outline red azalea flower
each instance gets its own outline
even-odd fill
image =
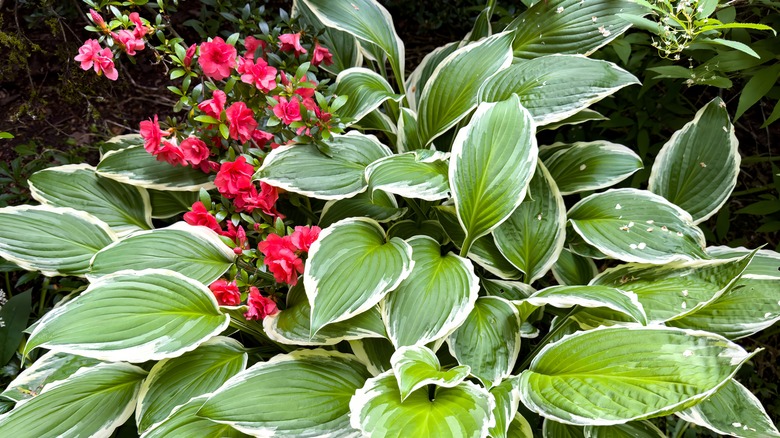
[[[205,42],[200,45],[200,55],[198,61],[205,75],[215,80],[221,80],[229,77],[232,69],[236,64],[236,57],[237,53],[235,47],[224,42],[223,38],[217,37],[210,42]]]
[[[183,215],[185,222],[191,225],[198,226],[204,226],[216,232],[221,233],[222,231],[216,219],[205,207],[199,200],[192,205],[191,210]]]
[[[296,226],[291,236],[291,242],[296,248],[304,252],[308,252],[311,246],[317,239],[321,231],[321,227],[315,226],[308,227],[306,226]]]
[[[189,69],[191,66],[192,60],[196,52],[197,48],[197,44],[194,44],[190,45],[185,53],[185,56],[182,62],[185,68]]]
[[[257,129],[252,133],[252,139],[254,140],[258,147],[262,148],[270,141],[274,138],[273,134]]]
[[[224,106],[226,102],[226,95],[223,91],[219,90],[214,90],[212,94],[212,99],[208,99],[201,102],[196,106],[207,115],[215,118],[216,119],[220,119],[221,113],[224,109]]]
[[[247,191],[239,193],[234,200],[234,204],[237,210],[250,213],[255,209],[259,208],[264,213],[274,217],[285,217],[275,210],[275,204],[278,199],[278,192],[276,188],[261,181],[261,191],[258,193],[254,185]]]
[[[302,47],[300,43],[301,33],[296,33],[294,34],[283,34],[279,36],[280,50],[284,52],[294,51],[296,57],[302,54],[308,53],[306,49]]]
[[[315,88],[301,87],[297,87],[294,93],[299,95],[305,99],[308,98],[313,98],[315,93]],[[314,82],[310,81],[306,78],[302,78],[301,83],[313,83],[316,87],[317,83],[315,80]]]
[[[258,127],[258,122],[255,120],[253,111],[243,102],[236,102],[229,107],[226,111],[227,121],[228,121],[230,137],[241,142],[245,142],[252,138],[252,133]]]
[[[219,305],[234,306],[239,305],[241,301],[240,293],[235,281],[228,282],[222,278],[213,282],[209,287],[209,288],[215,296],[219,304]]]
[[[151,33],[152,29],[144,25],[138,13],[133,11],[128,17],[130,21],[134,23],[135,27],[133,31],[136,39],[142,40],[146,34]]]
[[[157,154],[161,147],[162,137],[166,137],[170,135],[169,133],[160,129],[157,115],[154,115],[155,118],[140,122],[140,134],[144,141],[144,147],[146,151],[152,154]]]
[[[258,248],[264,255],[264,263],[272,274],[277,282],[292,285],[297,284],[298,275],[303,273],[304,269],[303,261],[295,254],[296,247],[292,243],[289,236],[281,237],[271,233],[266,240],[259,243]]]
[[[174,166],[179,165],[185,166],[187,163],[183,152],[175,142],[169,141],[164,141],[161,148],[157,152],[155,155],[158,161],[165,161]]]
[[[297,100],[288,101],[286,97],[280,96],[278,98],[279,103],[273,107],[273,113],[284,123],[288,125],[296,121],[302,120],[299,103]]]
[[[255,85],[260,91],[268,92],[276,88],[276,77],[277,69],[268,65],[264,59],[260,58],[253,64],[251,60],[242,61],[239,71],[243,73],[241,77],[242,82]]]
[[[187,162],[193,165],[197,166],[203,161],[208,159],[210,151],[205,142],[196,137],[189,137],[181,142],[180,147]]]
[[[266,42],[258,39],[252,36],[247,36],[244,41],[244,45],[246,49],[246,54],[245,52],[244,58],[252,60],[255,56],[255,51],[256,53],[258,47],[262,47],[264,52],[266,48]]]
[[[327,48],[323,47],[316,43],[312,56],[312,64],[316,66],[324,62],[325,65],[333,65],[332,55]]]
[[[117,33],[111,33],[111,36],[118,45],[120,45],[127,54],[131,56],[135,55],[137,50],[142,50],[144,47],[144,39],[138,39],[134,33],[126,29],[122,29]]]
[[[251,178],[254,172],[254,166],[248,164],[243,156],[238,156],[235,162],[225,162],[221,165],[214,182],[220,193],[229,198],[234,198],[242,192],[249,191],[252,186]]]
[[[251,285],[249,295],[247,300],[248,310],[243,316],[248,320],[262,320],[267,316],[271,316],[275,314],[279,311],[276,303],[272,300],[260,294],[259,290],[255,287]]]

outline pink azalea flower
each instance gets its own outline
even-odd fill
[[[93,9],[89,9],[89,13],[94,24],[100,28],[104,32],[108,30],[107,26],[104,20],[100,14],[96,11]]]
[[[235,47],[224,42],[223,38],[217,37],[210,42],[205,42],[200,45],[200,55],[198,61],[205,75],[215,80],[221,80],[230,76],[231,69],[235,67],[237,53]]]
[[[288,101],[287,97],[279,96],[278,99],[279,103],[273,107],[273,113],[284,123],[288,125],[296,121],[302,120],[299,104],[297,100]]]
[[[294,246],[301,251],[308,252],[311,246],[317,239],[321,231],[321,227],[315,226],[308,227],[306,226],[296,226],[291,236],[291,241]]]
[[[80,62],[82,70],[89,70],[92,66],[95,72],[99,74],[104,73],[107,78],[115,81],[118,77],[118,73],[115,69],[113,61],[113,55],[110,49],[101,47],[97,40],[89,39],[82,46],[79,50],[79,54],[73,59]]]
[[[259,243],[258,248],[264,255],[264,263],[272,274],[277,282],[292,285],[297,284],[298,275],[304,272],[304,267],[303,262],[295,253],[296,249],[290,240],[289,236],[281,237],[271,233],[266,240]]]
[[[204,206],[201,201],[198,201],[192,205],[191,210],[183,215],[183,218],[186,223],[196,226],[204,226],[218,233],[222,231],[216,219]]]
[[[294,51],[296,57],[302,54],[307,53],[307,50],[301,46],[300,40],[301,36],[301,33],[297,33],[293,34],[283,34],[279,36],[280,50],[285,52]]]
[[[135,27],[133,31],[136,39],[143,40],[146,34],[151,33],[152,29],[144,25],[138,13],[133,11],[129,16],[130,21],[134,23]]]
[[[297,94],[304,98],[313,98],[315,93],[315,88],[301,87],[297,87],[294,94]],[[316,86],[317,85],[316,81],[314,82],[309,81],[307,78],[303,78],[300,82],[305,83],[312,83]]]
[[[260,208],[264,213],[274,217],[283,217],[275,208],[275,204],[278,199],[278,192],[276,188],[261,181],[261,191],[258,193],[254,185],[248,190],[240,193],[235,197],[234,204],[237,210],[250,213],[254,210]]]
[[[247,300],[248,310],[243,316],[248,320],[262,320],[267,316],[271,316],[275,314],[279,311],[277,306],[274,301],[260,294],[259,290],[255,287],[251,285],[249,295]]]
[[[215,296],[219,304],[219,305],[234,306],[239,305],[241,301],[240,293],[235,281],[228,282],[222,278],[213,282],[209,287],[209,288]]]
[[[252,133],[258,127],[258,122],[255,120],[253,111],[243,102],[236,102],[229,107],[226,111],[226,115],[229,127],[229,133],[231,138],[245,142],[252,138]]]
[[[146,151],[152,154],[157,154],[161,146],[162,137],[166,137],[170,135],[169,133],[160,129],[157,115],[154,115],[154,119],[152,119],[140,122],[140,134],[144,141],[144,147]]]
[[[327,48],[323,47],[316,43],[312,56],[312,64],[317,66],[324,62],[325,65],[333,65],[332,55]]]
[[[268,65],[264,59],[259,58],[255,64],[250,60],[242,60],[240,70],[242,73],[241,78],[242,82],[249,84],[254,84],[260,91],[268,92],[275,88],[276,88],[276,77],[277,69]]]
[[[252,133],[252,138],[257,145],[257,146],[261,148],[265,146],[270,141],[274,138],[273,134],[257,129]]]
[[[128,30],[124,29],[116,33],[111,32],[111,36],[118,45],[120,45],[127,54],[131,56],[135,55],[137,50],[143,50],[144,46],[144,39],[138,39],[134,33]]]
[[[181,142],[180,147],[187,162],[193,165],[198,165],[203,161],[208,159],[210,152],[208,146],[200,139],[196,137],[189,137]]]
[[[254,172],[254,166],[248,164],[243,156],[239,156],[234,162],[226,162],[221,165],[214,182],[217,187],[219,192],[229,198],[233,198],[245,191],[249,191],[252,186],[251,178]]]
[[[252,36],[247,36],[244,41],[244,45],[246,49],[246,54],[245,52],[244,58],[251,60],[253,60],[256,52],[259,47],[263,47],[262,48],[264,52],[266,48],[266,42],[258,39]]]
[[[203,101],[197,105],[199,109],[205,113],[205,114],[215,118],[216,119],[220,119],[221,113],[224,110],[224,106],[226,102],[226,94],[222,91],[217,89],[213,91],[212,95],[212,99],[208,99]]]
[[[192,60],[196,52],[197,48],[197,44],[193,44],[188,47],[188,48],[185,53],[185,56],[182,62],[185,68],[189,69],[191,66]]]
[[[155,155],[158,161],[165,161],[174,166],[179,165],[185,166],[187,163],[183,152],[175,142],[169,141],[164,141],[161,148],[157,152]]]

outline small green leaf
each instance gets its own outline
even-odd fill
[[[24,292],[15,295],[6,302],[0,307],[0,341],[0,364],[7,364],[11,359],[19,347],[23,337],[23,331],[27,327],[32,307],[32,292]]]
[[[771,90],[780,74],[780,65],[775,65],[760,69],[745,85],[741,92],[738,105],[734,119],[737,120],[751,107],[767,94]]]

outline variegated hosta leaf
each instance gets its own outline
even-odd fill
[[[388,371],[376,377],[368,379],[363,387],[357,390],[350,403],[350,418],[352,427],[361,431],[363,436],[372,438],[389,437],[419,437],[432,436],[474,438],[487,438],[488,428],[495,424],[495,419],[492,413],[495,406],[494,398],[484,389],[470,382],[466,381],[452,388],[436,387],[434,397],[430,399],[427,391],[415,391],[402,402],[398,384],[392,372]]]
[[[538,307],[545,305],[561,308],[570,308],[576,306],[587,308],[606,308],[624,315],[636,322],[646,325],[648,321],[643,306],[638,300],[636,294],[616,288],[598,285],[588,286],[552,286],[539,291],[524,301]]]
[[[402,403],[413,392],[430,384],[440,387],[451,388],[458,385],[468,377],[470,369],[468,366],[457,366],[448,370],[443,370],[435,353],[425,346],[405,346],[398,349],[391,358],[391,365],[397,381]]]
[[[579,0],[550,0],[546,2],[537,2],[518,16],[506,28],[514,30],[516,36],[513,43],[514,57],[531,59],[550,54],[581,54],[588,56],[623,33],[630,27],[630,23],[617,16],[618,13],[641,15],[645,13],[644,9],[634,2],[627,0],[613,0],[606,2],[590,2]]]
[[[538,127],[538,131],[555,130],[563,126],[570,125],[576,125],[591,121],[597,121],[608,120],[608,118],[596,111],[589,109],[584,109],[568,117],[563,120]]]
[[[749,256],[737,259],[684,262],[675,262],[663,266],[644,264],[624,264],[603,272],[593,280],[592,284],[617,288],[635,294],[642,305],[650,323],[660,323],[669,322],[699,309],[735,287],[737,281],[750,260]],[[592,326],[601,324],[607,321],[626,321],[625,316],[601,309],[586,309],[574,316],[581,323]]]
[[[589,244],[611,257],[628,262],[663,264],[674,261],[707,258],[703,250],[705,243],[703,232],[693,223],[689,214],[665,199],[648,191],[627,188],[625,189],[614,189],[588,196],[572,207],[568,212],[568,216],[576,232]]]
[[[132,415],[140,385],[147,372],[137,366],[121,363],[104,363],[81,369],[64,380],[47,384],[39,395],[18,403],[14,409],[0,417],[0,436],[19,438],[38,438],[46,436],[53,436],[67,438],[88,437],[107,438]]]
[[[517,377],[510,377],[499,384],[491,388],[490,392],[494,397],[496,401],[496,406],[494,410],[494,415],[496,419],[496,425],[490,428],[489,435],[493,438],[507,438],[507,432],[517,413],[520,402],[520,397]],[[528,438],[532,438],[531,434]]]
[[[89,269],[90,260],[96,253],[116,240],[117,236],[106,223],[87,213],[69,208],[44,206],[21,205],[10,207],[0,208],[0,256],[26,270],[41,271],[45,276],[68,275],[83,276]]]
[[[367,186],[364,176],[365,167],[378,159],[391,155],[390,150],[379,142],[374,135],[366,135],[353,131],[347,134],[334,136],[328,143],[330,156],[324,154],[313,144],[281,146],[273,150],[264,160],[262,166],[253,177],[276,187],[317,199],[334,200],[348,198],[366,190]]]
[[[437,48],[427,54],[410,75],[406,81],[406,97],[409,104],[409,111],[416,113],[420,97],[425,86],[437,67],[444,59],[461,46],[462,42],[454,41]]]
[[[701,223],[716,213],[726,201],[736,184],[741,159],[738,150],[738,142],[724,102],[719,98],[715,98],[698,111],[694,119],[673,135],[660,151],[654,163],[649,179],[648,190],[664,197],[690,213],[695,224]]]
[[[144,138],[139,134],[124,134],[122,135],[116,136],[102,143],[99,147],[101,158],[109,151],[119,150],[127,148],[131,146],[142,145],[144,144]]]
[[[386,241],[385,232],[377,222],[366,218],[352,218],[343,220],[323,230],[316,242],[311,246],[304,272],[304,284],[311,309],[311,335],[315,334],[325,325],[349,319],[372,308],[389,292],[397,287],[401,281],[411,273],[414,263],[412,259],[412,248],[403,240],[396,238]]]
[[[482,278],[483,291],[488,295],[501,297],[511,301],[514,300],[521,300],[529,297],[537,291],[528,284],[521,282],[490,279],[486,278]]]
[[[363,57],[357,39],[349,33],[330,27],[326,27],[311,11],[302,0],[294,0],[292,10],[292,15],[313,28],[317,33],[317,37],[321,45],[328,48],[332,56],[332,65],[319,64],[318,68],[325,70],[334,75],[338,75],[342,71],[350,68],[359,66],[363,64]]]
[[[563,285],[586,285],[598,274],[598,270],[592,259],[584,257],[574,253],[567,249],[563,249],[552,268],[553,275],[558,282]]]
[[[385,328],[378,309],[374,307],[347,320],[325,326],[315,334],[311,334],[310,325],[311,309],[303,288],[303,284],[299,282],[296,286],[292,287],[287,295],[287,307],[277,314],[266,317],[263,321],[263,329],[268,337],[279,343],[297,345],[332,345],[345,340],[354,340],[366,338],[382,338],[386,336]]]
[[[418,134],[417,114],[413,111],[405,107],[401,107],[397,127],[397,133],[396,148],[399,153],[421,149],[420,140]]]
[[[164,191],[149,189],[147,191],[149,195],[152,208],[152,218],[159,219],[169,218],[178,214],[186,212],[191,208],[192,204],[198,200],[198,192],[180,192]]]
[[[538,162],[536,171],[529,184],[527,196],[508,218],[493,231],[494,241],[501,252],[512,264],[525,273],[524,280],[529,284],[545,275],[555,262],[564,246],[566,221],[566,208],[562,197],[556,186],[556,182],[542,163]]]
[[[94,256],[87,277],[92,281],[108,274],[127,269],[141,270],[163,266],[167,269],[174,271],[207,285],[220,277],[234,262],[235,254],[219,237],[214,231],[202,226],[193,226],[181,221],[166,228],[137,232],[103,249]]]
[[[367,114],[351,126],[355,129],[360,131],[377,130],[386,133],[389,140],[390,144],[394,143],[398,129],[394,121],[384,112],[379,108],[377,108]]]
[[[638,327],[605,327],[576,333],[544,347],[520,376],[521,399],[526,407],[548,418],[564,423],[578,425],[610,425],[668,414],[685,409],[708,397],[729,381],[743,363],[751,357],[743,348],[720,336],[705,332],[655,326]]]
[[[584,433],[585,438],[666,438],[667,436],[652,423],[648,421],[637,421],[623,424],[604,426],[585,426]]]
[[[243,432],[256,436],[272,436],[276,434],[303,438],[324,437],[359,437],[358,431],[351,433],[349,419],[351,398],[370,376],[366,369],[354,356],[333,351],[317,350],[299,350],[288,354],[276,356],[267,362],[258,363],[230,379],[206,401],[196,414],[218,423],[227,424]]]
[[[719,259],[726,259],[738,257],[743,257],[751,253],[755,253],[743,274],[743,278],[760,279],[780,279],[780,253],[770,250],[764,249],[752,250],[742,247],[732,248],[724,246],[706,247],[706,251],[709,256]]]
[[[110,361],[142,362],[178,356],[194,348],[228,327],[229,317],[220,312],[215,297],[206,286],[173,271],[160,269],[149,269],[142,271],[121,271],[95,281],[81,295],[44,315],[35,325],[25,347],[25,354],[38,347]]]
[[[593,142],[577,142],[563,147],[559,144],[553,145],[556,150],[552,155],[543,160],[563,196],[584,191],[591,191],[609,187],[627,178],[644,167],[640,157],[630,149],[625,146],[601,140]]]
[[[471,261],[450,253],[442,256],[440,244],[428,236],[416,236],[406,242],[411,246],[414,265],[411,272],[392,293],[388,294],[381,304],[382,316],[387,328],[388,337],[396,347],[427,344],[445,336],[461,324],[472,310],[479,291],[479,279],[475,274]]]
[[[229,425],[215,422],[197,415],[198,411],[211,394],[206,394],[191,399],[186,403],[175,408],[172,413],[163,420],[141,434],[140,438],[198,437],[201,438],[243,438],[249,436],[233,428]]]
[[[584,427],[561,423],[554,421],[549,418],[545,418],[543,423],[542,434],[542,438],[585,438],[584,431]]]
[[[481,101],[494,102],[507,99],[514,93],[519,96],[522,104],[531,114],[536,124],[542,126],[562,121],[578,113],[594,103],[616,92],[626,86],[640,83],[636,77],[612,63],[576,55],[560,55],[556,54],[519,62],[497,73],[486,82],[480,93]]]
[[[387,234],[391,237],[398,237],[406,240],[416,236],[427,236],[432,238],[442,244],[447,244],[450,240],[446,233],[439,222],[435,220],[424,220],[419,223],[410,219],[394,222],[388,229]]]
[[[58,207],[69,207],[89,213],[106,223],[120,236],[139,230],[152,228],[151,221],[152,210],[148,194],[144,189],[123,184],[97,175],[93,167],[86,164],[76,164],[49,168],[41,170],[30,176],[28,183],[32,197],[42,204]]]
[[[452,127],[469,113],[477,106],[479,90],[490,76],[510,65],[512,58],[511,51],[512,33],[501,33],[465,46],[454,51],[438,64],[423,89],[418,106],[418,124],[420,143],[423,147],[428,145],[437,137]]]
[[[401,96],[395,94],[391,86],[386,79],[373,71],[362,67],[355,67],[343,71],[337,75],[335,94],[348,96],[347,102],[339,109],[339,115],[342,119],[356,122],[378,107],[387,99],[400,100]]]
[[[175,408],[186,403],[192,398],[215,391],[229,378],[245,369],[248,357],[242,345],[238,341],[222,336],[208,340],[195,349],[180,356],[160,361],[153,366],[140,391],[135,417],[139,432],[143,432],[164,420],[172,413]]]
[[[102,158],[96,169],[98,175],[123,183],[148,189],[152,189],[172,191],[193,191],[197,192],[200,188],[211,189],[215,188],[211,175],[189,166],[174,166],[164,161],[158,161],[155,156],[147,152],[142,145],[137,145],[118,150],[107,152]]]
[[[520,105],[518,96],[513,95],[510,99],[496,103],[481,103],[469,123],[458,132],[453,145],[449,171],[449,180],[458,218],[466,234],[461,253],[467,254],[476,239],[489,233],[507,219],[523,200],[536,166],[538,150],[535,137],[535,128],[529,113]]]
[[[370,373],[375,376],[391,369],[391,365],[390,360],[395,349],[388,339],[384,338],[364,338],[364,339],[348,341],[354,355],[365,365]]]
[[[515,415],[510,424],[506,434],[506,438],[534,438],[534,434],[532,429],[528,421],[519,413],[515,413]]]
[[[400,208],[394,196],[383,191],[379,190],[373,190],[369,185],[369,189],[350,198],[326,202],[321,214],[319,225],[323,228],[327,227],[341,220],[353,217],[367,217],[383,223],[398,219],[406,213],[407,208]]]
[[[96,365],[101,362],[96,359],[65,353],[50,351],[39,358],[34,363],[19,374],[5,389],[0,396],[17,402],[37,396],[47,384],[68,378],[82,368]]]
[[[366,168],[366,179],[374,190],[382,190],[408,198],[421,199],[432,201],[449,198],[448,167],[447,161],[449,154],[425,149],[421,149],[413,152],[395,155],[377,160]]]
[[[708,399],[686,410],[675,413],[681,418],[687,421],[709,429],[719,434],[744,438],[761,438],[780,437],[780,433],[757,398],[745,387],[738,382],[732,379]]]
[[[395,77],[401,79],[405,77],[405,50],[403,42],[399,37],[394,28],[392,17],[384,7],[374,0],[353,0],[349,2],[335,2],[327,0],[301,0],[324,25],[350,34],[367,44],[360,44],[381,49],[389,60]]]
[[[447,339],[450,353],[463,365],[471,366],[471,374],[480,380],[488,389],[498,384],[504,379],[509,376],[515,364],[520,348],[520,327],[521,323],[517,309],[510,301],[497,297],[479,297],[476,302],[474,308],[467,318]]]

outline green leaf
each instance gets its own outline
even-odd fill
[[[738,142],[723,101],[719,98],[715,98],[698,111],[693,121],[674,133],[670,140],[664,145],[656,159],[650,175],[648,190],[660,195],[684,209],[693,216],[694,224],[702,222],[714,215],[728,199],[736,184],[741,159],[738,150]]]
[[[427,83],[435,70],[444,59],[460,47],[464,42],[455,41],[437,48],[425,55],[422,60],[411,74],[406,81],[406,96],[409,106],[408,110],[416,114],[421,94]]]
[[[152,190],[147,190],[149,195],[152,209],[152,218],[159,219],[166,219],[181,213],[187,212],[198,199],[198,192],[179,192]]]
[[[44,315],[34,327],[26,344],[24,354],[38,347],[110,361],[142,362],[178,356],[194,348],[224,330],[228,325],[229,317],[220,312],[215,297],[206,286],[173,271],[161,269],[150,269],[142,271],[124,271],[103,277],[93,283],[78,297]]]
[[[391,369],[391,365],[390,360],[395,350],[390,341],[384,338],[364,338],[364,339],[349,341],[350,347],[355,355],[367,368],[370,373],[375,376]]]
[[[516,413],[513,419],[509,425],[506,435],[507,438],[534,438],[533,430],[528,422],[520,413]],[[563,437],[555,437],[558,438],[565,438]]]
[[[428,236],[417,236],[406,241],[412,248],[413,267],[409,276],[404,279],[393,292],[387,295],[381,305],[382,317],[386,325],[389,338],[395,347],[408,346],[420,346],[444,337],[462,323],[472,310],[479,291],[479,280],[470,261],[451,253],[442,256],[440,244]]]
[[[679,417],[687,421],[709,429],[719,434],[747,438],[759,438],[780,437],[780,433],[757,398],[744,386],[732,379],[708,399],[686,410],[676,413]]]
[[[447,161],[449,154],[425,149],[421,149],[413,152],[394,155],[377,160],[366,168],[365,177],[370,184],[373,190],[381,190],[408,198],[421,199],[432,201],[449,198],[448,167]]]
[[[587,286],[552,286],[539,291],[524,301],[538,307],[549,305],[560,308],[570,308],[576,306],[587,308],[607,308],[628,316],[634,321],[647,326],[648,320],[642,304],[638,301],[637,294],[615,288],[598,285],[589,285]]]
[[[7,364],[15,354],[23,338],[23,331],[27,326],[31,311],[32,303],[32,292],[24,292],[15,295],[0,306],[0,348],[0,364]]]
[[[90,272],[86,276],[91,280],[122,270],[129,269],[140,270],[150,268],[164,267],[205,284],[210,284],[228,270],[235,260],[235,254],[219,237],[214,231],[202,226],[194,226],[181,222],[165,228],[138,232],[105,248],[96,254],[92,260]]]
[[[596,111],[589,109],[584,109],[561,121],[539,127],[537,131],[550,130],[554,130],[567,125],[576,125],[591,121],[599,121],[608,120],[608,118]]]
[[[338,112],[339,116],[344,120],[359,121],[369,113],[380,106],[384,102],[389,99],[396,101],[400,100],[401,96],[395,94],[391,86],[386,79],[371,70],[360,67],[355,67],[343,71],[337,75],[335,94],[348,96],[348,99]]]
[[[482,278],[483,292],[488,295],[501,297],[511,301],[512,300],[521,300],[527,298],[537,291],[528,284],[520,282],[490,279],[486,278]]]
[[[208,398],[211,394],[207,394],[191,399],[186,403],[175,408],[171,414],[163,420],[142,434],[141,438],[191,437],[210,438],[241,438],[250,436],[233,429],[230,425],[217,423],[208,419],[197,416],[197,412]]]
[[[379,190],[373,191],[369,185],[369,189],[350,198],[332,201],[328,201],[323,208],[318,226],[326,227],[343,219],[354,217],[367,217],[383,223],[395,220],[403,216],[407,211],[406,207],[400,209],[394,196],[383,191]]]
[[[352,427],[361,431],[364,437],[376,438],[389,436],[396,437],[421,437],[430,436],[434,431],[444,437],[477,438],[486,437],[488,428],[496,423],[492,413],[496,402],[485,389],[467,381],[453,388],[437,387],[435,396],[431,401],[426,391],[415,391],[402,402],[400,392],[396,379],[391,372],[386,372],[376,377],[368,379],[363,387],[356,392],[350,403],[350,418]]]
[[[544,347],[520,376],[521,400],[529,409],[555,421],[577,425],[609,425],[658,416],[685,409],[708,397],[729,381],[743,363],[751,357],[744,349],[720,336],[704,332],[654,326],[641,327],[606,327],[576,333]]]
[[[731,48],[747,54],[755,58],[760,58],[760,55],[748,45],[741,42],[727,39],[717,38],[701,38],[696,41],[697,43],[705,45],[710,45],[723,46]]]
[[[559,143],[551,146],[556,151],[544,159],[544,162],[563,196],[579,192],[596,190],[612,186],[624,180],[639,170],[643,169],[642,161],[637,154],[625,146],[601,140],[593,142],[578,142],[566,145]]]
[[[590,280],[598,274],[598,270],[592,259],[578,255],[565,248],[560,254],[552,269],[553,275],[558,282],[563,285],[584,285],[589,284]]]
[[[493,412],[496,419],[496,425],[489,429],[489,435],[493,438],[506,438],[508,430],[516,415],[520,402],[520,398],[519,389],[517,385],[518,380],[517,377],[510,377],[499,384],[491,388],[490,392],[496,400],[496,406]],[[527,437],[532,438],[532,434]]]
[[[438,220],[424,220],[419,223],[410,219],[394,222],[388,229],[387,234],[391,237],[397,237],[406,240],[416,236],[427,236],[432,238],[438,242],[444,244],[448,243],[449,239]]]
[[[324,26],[316,16],[311,11],[303,1],[293,1],[293,16],[297,16],[303,23],[307,23],[314,28],[317,33],[319,42],[324,46],[328,48],[332,56],[333,65],[328,65],[322,64],[318,67],[336,75],[342,71],[352,67],[362,66],[363,58],[357,39],[349,33],[341,31],[337,29]]]
[[[110,151],[103,156],[96,169],[98,175],[123,183],[149,189],[176,191],[192,191],[196,192],[201,188],[211,189],[215,188],[210,175],[192,167],[184,166],[174,166],[164,161],[159,161],[151,154],[146,151],[142,145],[137,145],[118,150]]]
[[[457,359],[460,364],[470,366],[472,375],[481,381],[488,389],[498,384],[504,379],[510,375],[520,350],[520,327],[521,323],[517,308],[510,302],[500,297],[481,297],[476,300],[475,306],[464,323],[457,328],[446,340],[451,354]]]
[[[299,437],[343,436],[348,437],[358,436],[357,431],[350,433],[349,422],[349,404],[352,396],[370,376],[363,365],[352,355],[319,349],[295,351],[289,354],[276,356],[267,362],[260,362],[230,379],[206,401],[196,414],[222,424],[228,424],[241,431],[256,436],[270,436],[276,434]]]
[[[336,2],[325,0],[302,0],[317,18],[326,26],[349,33],[358,39],[367,42],[369,46],[376,46],[384,52],[389,60],[396,78],[405,78],[405,50],[404,45],[394,28],[392,17],[384,7],[374,0],[353,0],[349,2]]]
[[[141,388],[135,417],[139,432],[143,432],[166,419],[176,407],[183,405],[193,398],[216,390],[231,377],[245,369],[248,357],[243,347],[238,341],[225,337],[213,337],[193,350],[180,356],[160,361],[153,366]]]
[[[22,205],[0,209],[0,256],[26,270],[40,271],[46,276],[69,275],[83,276],[89,269],[90,260],[96,253],[116,240],[116,234],[103,222],[90,214],[69,208],[58,207]]]
[[[543,423],[542,434],[543,438],[585,438],[584,431],[584,427],[565,424],[550,420],[550,418],[545,418]]]
[[[741,92],[737,109],[735,115],[735,120],[739,119],[741,115],[766,95],[772,88],[775,84],[780,73],[780,65],[777,64],[769,67],[761,68],[745,85]]]
[[[151,229],[151,214],[152,210],[148,194],[144,189],[123,184],[97,175],[93,167],[86,164],[77,164],[48,168],[37,172],[28,179],[31,196],[42,204],[58,207],[69,207],[89,213],[106,223],[120,236],[142,229]]]
[[[396,237],[387,241],[384,231],[377,222],[366,218],[354,218],[342,220],[323,230],[316,242],[311,246],[304,272],[304,284],[311,309],[311,335],[315,334],[325,325],[345,320],[369,310],[411,273],[413,265],[411,246]]]
[[[643,15],[647,12],[636,3],[628,0],[614,0],[607,2],[581,2],[581,0],[550,0],[546,2],[537,2],[520,14],[507,26],[508,30],[513,29],[516,35],[513,45],[514,57],[530,59],[549,54],[581,54],[588,56],[623,33],[630,27],[630,23],[616,15],[620,13],[636,15]]]
[[[131,146],[144,145],[144,139],[138,134],[125,134],[123,135],[116,136],[100,144],[100,150],[101,158],[110,151],[121,150]]]
[[[608,256],[621,260],[631,262],[662,264],[680,260],[692,260],[706,257],[703,251],[705,240],[702,231],[696,226],[688,213],[665,199],[648,191],[627,188],[625,189],[614,189],[588,196],[576,204],[569,210],[568,215],[574,229],[588,244],[592,245]]]
[[[275,149],[265,158],[262,166],[255,174],[253,178],[292,192],[319,199],[332,200],[348,198],[366,190],[367,186],[364,176],[365,167],[378,159],[391,155],[390,150],[379,142],[373,135],[366,135],[353,131],[345,135],[334,136],[328,143],[331,156],[324,155],[315,144],[282,146]]]
[[[591,59],[576,55],[550,55],[516,63],[490,77],[480,92],[480,101],[495,102],[507,99],[513,94],[517,94],[522,104],[530,113],[538,126],[559,122],[575,115],[589,106],[627,86],[640,83],[638,79],[626,71],[607,61]]]
[[[449,179],[458,219],[466,234],[460,254],[467,254],[476,239],[489,233],[507,219],[523,200],[537,161],[537,149],[534,125],[530,115],[520,104],[518,96],[514,95],[510,99],[501,102],[480,104],[468,125],[459,131],[454,141],[450,162]]]
[[[124,363],[104,363],[87,368],[83,368],[66,379],[48,384],[39,395],[28,400],[21,402],[10,412],[0,416],[0,436],[19,438],[37,438],[45,436],[52,436],[72,438],[87,436],[96,437],[108,437],[132,415],[141,382],[146,375],[145,371],[138,367]]]
[[[536,170],[528,186],[528,195],[503,223],[493,231],[494,242],[505,258],[525,274],[524,279],[529,284],[545,275],[555,262],[563,248],[565,239],[566,215],[565,204],[553,178],[544,166],[538,161]]]
[[[448,370],[443,370],[435,353],[425,346],[405,346],[400,348],[392,355],[391,362],[392,369],[397,381],[402,403],[413,392],[428,385],[450,388],[457,386],[467,378],[471,369],[467,366],[457,366]]]
[[[95,366],[101,362],[96,359],[52,351],[50,351],[37,359],[34,363],[19,374],[5,389],[0,396],[18,402],[37,396],[45,386],[53,382],[66,379],[82,368]]]
[[[423,88],[418,105],[418,127],[421,146],[426,146],[466,116],[477,106],[479,90],[490,76],[509,66],[512,58],[510,47],[513,36],[509,33],[501,33],[463,47],[453,52],[440,62]]]
[[[667,436],[652,423],[648,421],[639,421],[607,426],[586,426],[584,430],[585,436],[595,438],[666,438]]]
[[[764,249],[752,250],[741,247],[733,248],[725,246],[716,246],[714,247],[707,247],[706,251],[709,256],[719,259],[726,259],[742,257],[752,253],[754,254],[743,274],[742,279],[780,279],[780,253],[773,251]]]

